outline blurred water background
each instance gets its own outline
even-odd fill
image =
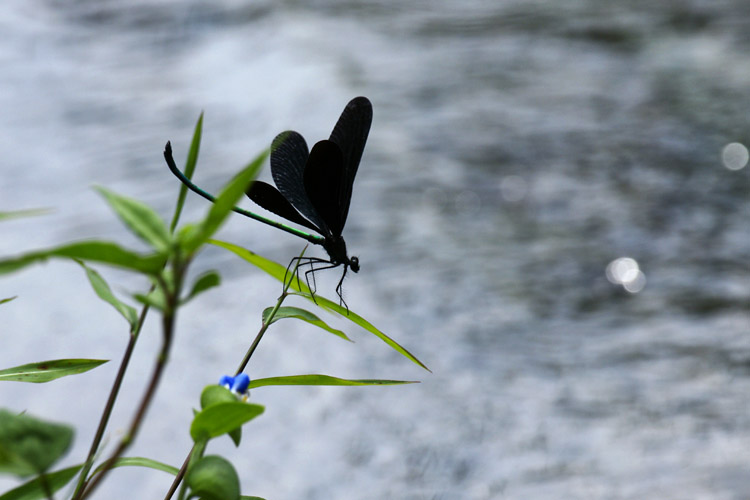
[[[1,223],[0,256],[87,237],[110,238],[140,249],[90,187],[97,184],[145,201],[169,217],[178,186],[161,159],[162,148],[169,139],[182,166],[195,120],[205,110],[204,139],[195,180],[214,193],[281,130],[295,128],[312,143],[327,136],[348,99],[365,94],[374,104],[374,122],[355,187],[345,238],[363,268],[345,282],[347,304],[418,355],[434,372],[424,372],[347,322],[326,317],[356,340],[353,346],[294,322],[279,323],[264,340],[249,367],[252,378],[315,372],[344,377],[421,379],[422,384],[385,388],[261,388],[251,398],[267,406],[266,414],[248,426],[238,451],[224,438],[208,450],[227,454],[239,469],[244,493],[272,499],[745,499],[750,497],[750,168],[745,167],[750,131],[750,13],[744,0],[600,1],[459,0],[447,1],[113,1],[6,0],[0,4],[0,210],[51,206],[51,215]],[[0,308],[0,367],[69,356],[114,360],[90,373],[42,385],[1,384],[0,406],[78,425],[76,444],[64,463],[73,465],[85,455],[128,334],[116,312],[98,302],[77,265],[54,261],[0,280],[0,297],[19,296]],[[179,465],[191,445],[187,429],[200,389],[235,368],[259,325],[260,312],[278,296],[279,285],[220,249],[209,249],[197,260],[194,272],[218,268],[224,277],[224,289],[207,294],[183,310],[168,371],[140,436],[129,453]],[[160,338],[154,314],[139,344],[108,435],[110,446],[121,436],[141,393]],[[284,263],[303,247],[299,239],[237,216],[219,236]],[[162,498],[171,478],[154,470],[121,468],[100,488],[98,499]],[[146,285],[128,274],[101,270],[120,293],[142,291]],[[206,201],[190,195],[183,220],[195,220],[207,210]],[[332,297],[337,271],[319,281],[321,293]]]

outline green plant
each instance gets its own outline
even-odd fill
[[[77,500],[90,497],[113,468],[127,466],[147,467],[175,475],[165,497],[170,499],[179,487],[179,498],[227,499],[254,498],[240,495],[238,474],[225,458],[205,454],[209,441],[227,433],[238,447],[242,436],[242,426],[263,413],[263,406],[246,401],[245,390],[272,385],[326,385],[349,386],[402,384],[410,382],[391,380],[349,380],[325,375],[311,374],[250,380],[241,377],[268,327],[283,319],[298,319],[349,341],[345,333],[332,327],[308,310],[283,305],[288,296],[295,295],[311,300],[316,307],[348,320],[376,336],[411,361],[426,369],[417,358],[362,317],[319,295],[314,296],[302,280],[286,279],[287,269],[282,265],[234,244],[212,238],[259,171],[268,154],[264,152],[247,165],[225,186],[202,220],[177,227],[186,194],[186,187],[181,188],[170,224],[165,223],[154,210],[142,203],[119,195],[104,188],[96,188],[127,229],[148,245],[150,252],[140,253],[123,247],[115,242],[94,240],[80,241],[0,260],[0,274],[7,274],[51,258],[70,259],[78,262],[98,297],[116,309],[127,323],[129,339],[88,454],[78,465],[56,470],[51,468],[67,451],[73,439],[73,427],[45,421],[9,410],[0,410],[0,472],[28,479],[24,484],[1,495],[0,500],[52,498],[57,491],[76,480],[70,497]],[[175,320],[181,307],[208,290],[220,286],[220,276],[214,270],[201,275],[190,284],[186,283],[187,270],[207,244],[225,249],[283,283],[283,291],[274,304],[263,311],[258,332],[232,377],[226,376],[223,385],[209,385],[203,391],[189,431],[194,444],[182,467],[178,468],[144,457],[126,457],[125,453],[136,438],[148,408],[155,395],[171,349],[176,339]],[[134,348],[151,309],[159,312],[161,324],[161,345],[155,355],[151,374],[126,433],[103,460],[99,459],[104,453],[102,441]],[[59,359],[32,363],[0,370],[0,381],[43,383],[90,370],[107,361],[90,359]],[[141,310],[119,298],[93,266],[109,266],[124,269],[144,276],[150,284],[147,291],[131,295]],[[202,116],[197,123],[185,167],[186,177],[191,178],[197,162],[202,130]],[[0,213],[0,220],[17,216],[36,215],[36,211]],[[12,297],[0,300],[0,304],[10,301]]]

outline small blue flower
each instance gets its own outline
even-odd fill
[[[223,375],[219,381],[219,385],[231,390],[232,386],[234,382],[234,377],[232,377],[228,375]]]
[[[249,395],[248,387],[250,382],[250,378],[246,373],[242,373],[234,377],[227,375],[223,375],[218,384],[230,390],[236,395],[244,401],[246,401]]]
[[[237,393],[243,395],[248,392],[248,389],[250,381],[250,377],[245,373],[241,373],[235,377],[234,384],[233,382],[232,390]]]

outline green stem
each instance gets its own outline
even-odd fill
[[[250,359],[269,326],[273,321],[273,319],[279,308],[288,295],[286,288],[277,301],[267,320],[263,322],[260,329],[251,345],[242,360],[236,371],[235,376],[243,372],[248,364]]]
[[[299,264],[299,259],[294,268],[289,281],[284,283],[284,288],[277,302],[265,321],[263,322],[259,331],[236,371],[235,376],[243,372],[248,364],[250,359],[269,326],[272,324],[273,320],[285,298],[289,295],[288,290],[291,285],[292,281],[296,275]],[[304,253],[307,247],[302,252],[301,257]]]
[[[236,374],[241,373],[245,368],[255,350],[283,301],[288,295],[286,287],[269,316],[268,322],[263,323],[253,342],[239,366]],[[181,468],[175,478],[163,500],[170,500],[188,471],[188,466],[196,448],[195,444],[188,454]],[[182,497],[183,491],[181,488],[181,493],[179,498]]]
[[[284,288],[275,305],[268,317],[263,323],[253,342],[243,358],[236,372],[235,376],[243,372],[263,336],[273,320],[282,303],[289,294],[288,290],[297,271],[299,265],[299,261],[297,261],[289,281],[284,283]],[[164,500],[170,500],[182,480],[186,474],[190,462],[196,447],[194,446],[188,454],[180,470],[176,476],[167,493]],[[307,245],[299,256],[302,257],[307,249]]]

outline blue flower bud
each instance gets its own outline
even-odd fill
[[[228,389],[231,389],[235,382],[235,378],[228,375],[223,375],[220,380],[218,385],[222,386]]]
[[[237,393],[241,395],[246,393],[250,382],[250,378],[246,373],[241,373],[235,377],[233,387],[232,385],[232,390]]]

